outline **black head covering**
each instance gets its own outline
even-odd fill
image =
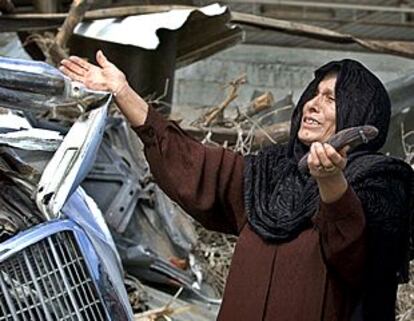
[[[321,80],[329,73],[333,72],[337,73],[337,80],[335,89],[336,111],[336,131],[346,128],[363,125],[374,125],[379,131],[378,136],[368,144],[362,146],[357,150],[374,151],[379,150],[384,144],[386,140],[390,120],[391,108],[390,100],[385,88],[378,78],[359,62],[348,59],[340,61],[334,61],[327,64],[316,70],[314,78],[303,93],[293,113],[291,120],[291,131],[288,150],[289,156],[301,157],[308,149],[308,147],[299,142],[297,135],[300,128],[304,104],[313,97]]]
[[[368,234],[368,244],[370,255],[388,258],[392,263],[395,272],[408,262],[406,255],[408,246],[409,232],[411,186],[413,179],[411,167],[397,159],[384,156],[377,152],[384,144],[386,139],[390,120],[391,106],[389,97],[381,81],[359,62],[347,59],[328,63],[317,70],[315,76],[302,95],[292,115],[291,132],[288,144],[275,145],[263,150],[256,156],[246,156],[245,177],[245,206],[249,223],[255,232],[268,242],[284,242],[293,239],[302,231],[312,225],[311,218],[317,212],[320,201],[316,182],[310,175],[301,173],[296,166],[299,160],[310,148],[300,142],[297,135],[301,124],[303,105],[313,97],[320,82],[328,73],[337,72],[337,80],[335,90],[336,98],[336,130],[363,125],[374,125],[379,131],[378,136],[367,144],[361,145],[348,153],[348,164],[344,172],[348,182],[361,200],[366,218]],[[394,250],[389,252],[387,257],[379,244],[395,244]],[[404,276],[408,275],[405,268]]]

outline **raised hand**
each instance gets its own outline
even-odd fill
[[[67,59],[62,59],[60,69],[62,72],[73,80],[83,83],[87,87],[94,90],[109,91],[117,95],[127,86],[126,78],[123,72],[121,71],[105,57],[100,49],[95,56],[99,66],[94,65],[81,58],[76,56],[72,56]]]

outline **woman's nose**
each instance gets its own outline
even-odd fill
[[[320,108],[320,100],[318,95],[314,97],[306,103],[305,108],[307,111],[314,112],[319,112]]]

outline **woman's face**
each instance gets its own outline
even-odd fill
[[[309,145],[314,142],[325,142],[336,132],[336,114],[335,91],[335,87],[337,78],[337,74],[329,74],[319,83],[317,91],[314,97],[305,103],[303,110],[303,114],[298,135],[299,140],[306,145]]]

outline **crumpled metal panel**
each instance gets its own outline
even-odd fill
[[[4,133],[0,133],[0,145],[4,145],[17,148],[35,151],[37,150],[50,151],[56,151],[62,142],[63,138],[59,132],[44,129],[32,128],[28,128],[30,129],[14,130]]]
[[[80,114],[86,111],[94,109],[100,106],[108,99],[109,93],[89,90],[81,83],[73,82],[67,77],[62,74],[59,70],[43,62],[0,57],[0,106],[29,112],[38,111],[54,111],[57,109],[72,109]]]
[[[37,224],[41,223],[44,219],[43,215],[42,215],[28,195],[16,184],[2,176],[0,182],[0,243],[6,240],[20,231]]]
[[[99,208],[103,211],[107,224],[115,231],[119,233],[123,233],[127,226],[135,209],[139,195],[138,177],[136,173],[122,157],[113,151],[111,142],[107,139],[104,139],[98,151],[95,163],[82,185],[90,196],[99,201]]]
[[[221,302],[212,296],[210,292],[205,292],[203,286],[203,273],[196,268],[197,264],[192,265],[191,253],[196,241],[196,236],[192,220],[162,192],[156,184],[152,181],[148,165],[145,160],[141,144],[134,133],[130,131],[129,127],[123,118],[110,118],[105,133],[105,137],[98,152],[97,159],[91,171],[82,184],[86,191],[92,196],[103,211],[105,219],[111,228],[124,266],[129,273],[141,279],[156,283],[175,287],[180,284],[193,292],[195,296],[211,303]]]
[[[36,200],[38,207],[42,210],[46,217],[54,218],[59,216],[60,211],[70,194],[79,186],[80,182],[84,179],[91,168],[100,142],[101,141],[106,120],[108,106],[110,98],[101,107],[90,112],[87,116],[79,118],[73,125],[66,135],[64,140],[44,170],[37,189]]]

